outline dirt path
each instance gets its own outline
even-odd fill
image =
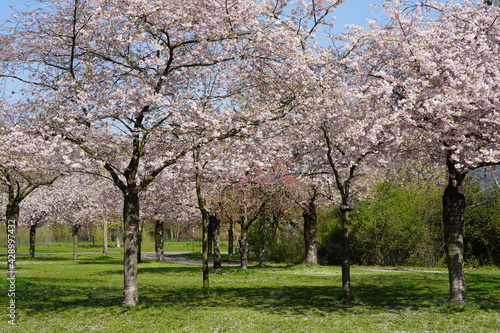
[[[447,273],[447,271],[441,271],[423,270],[403,269],[380,268],[360,267],[357,267],[352,269],[368,270],[372,271],[389,272],[395,272],[414,273]]]
[[[187,252],[169,252],[164,254],[165,261],[175,263],[185,264],[198,265],[202,266],[202,260],[192,259],[177,256]],[[156,254],[153,252],[142,252],[142,257],[146,259],[152,259],[152,260],[156,259]],[[233,262],[224,261],[221,266],[234,266],[232,267],[240,266],[240,262],[231,261]],[[209,261],[209,265],[213,265],[213,261]]]
[[[177,256],[187,252],[169,252],[164,254],[165,261],[175,263],[197,265],[202,265],[202,260],[192,259]],[[446,271],[424,270],[402,269],[382,268],[360,267],[356,267],[352,269],[369,270],[369,271],[388,272],[392,272],[415,273],[447,273]],[[156,257],[154,252],[147,252],[142,254],[142,258],[153,259],[153,261]],[[235,267],[240,266],[240,263],[233,261],[234,262],[222,262],[222,266],[228,266]],[[209,266],[213,265],[213,261],[209,261]]]

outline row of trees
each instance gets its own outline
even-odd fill
[[[421,175],[422,168],[409,167],[403,174],[386,176],[387,180],[374,186],[369,195],[359,203],[359,208],[353,213],[351,245],[352,263],[362,265],[403,266],[418,266],[431,267],[445,264],[441,222],[442,209],[439,200],[442,191],[437,185],[443,177],[441,170],[431,170]],[[259,214],[257,223],[253,223],[248,230],[248,246],[254,260],[293,263],[307,262],[329,264],[340,264],[339,246],[341,237],[338,209],[326,204],[317,207],[317,237],[313,238],[307,235],[309,216],[303,214],[303,207],[284,192],[275,191],[279,203],[268,200],[266,214]],[[111,205],[106,205],[108,211],[103,214],[98,205],[74,205],[74,197],[63,204],[56,204],[64,188],[55,189],[62,185],[57,182],[47,189],[36,191],[22,202],[19,225],[26,228],[26,232],[20,232],[27,241],[29,234],[30,254],[34,258],[36,229],[43,228],[44,244],[46,239],[69,243],[71,234],[83,236],[86,241],[103,246],[103,255],[107,254],[107,238],[113,239],[113,246],[121,247],[119,205],[115,205],[114,211],[110,210]],[[466,264],[471,266],[500,265],[498,261],[500,192],[493,179],[473,179],[466,184],[467,201],[464,222],[464,256]],[[171,208],[169,216],[161,217],[150,215],[148,211],[165,209],[173,201],[155,202],[143,198],[141,217],[142,243],[146,238],[157,242],[157,261],[163,261],[163,240],[174,241],[181,236],[184,241],[192,241],[196,230],[195,240],[199,242],[199,213],[194,210],[195,202],[183,208],[181,203],[174,205],[181,208],[177,214]],[[240,234],[239,223],[234,222],[230,212],[236,203],[227,196],[220,201],[219,219],[210,219],[208,228],[209,254],[225,249],[231,257],[238,251]],[[99,181],[94,177],[87,177],[86,187],[94,189],[85,193],[85,202],[103,201],[103,196],[113,194],[112,190],[104,181],[98,189],[93,182]],[[306,246],[310,247],[311,240],[317,242],[318,254],[316,249],[305,251]],[[425,176],[416,186],[407,180]],[[224,240],[224,246],[213,240],[217,237]],[[220,259],[214,263],[215,268],[220,267]],[[115,197],[111,202],[119,202],[121,198]],[[76,246],[79,238],[73,237]],[[294,182],[289,176],[286,182]],[[75,250],[75,259],[79,253]],[[257,203],[263,198],[256,198]]]
[[[391,21],[384,26],[372,21],[370,29],[354,27],[340,38],[329,34],[334,10],[342,1],[214,1],[69,0],[44,2],[31,11],[20,11],[2,26],[0,60],[0,74],[6,84],[1,119],[3,184],[8,197],[6,220],[19,220],[19,204],[38,188],[51,184],[69,172],[94,173],[108,180],[121,195],[124,236],[124,305],[138,304],[137,271],[141,198],[187,207],[191,205],[201,213],[203,230],[203,289],[208,292],[208,224],[227,213],[227,219],[240,224],[243,268],[247,259],[247,230],[256,220],[280,209],[280,194],[294,200],[302,208],[307,237],[308,261],[315,261],[316,206],[323,200],[338,206],[342,229],[342,286],[345,302],[351,301],[350,272],[350,218],[367,189],[383,177],[382,167],[410,158],[445,168],[448,180],[443,196],[443,220],[451,299],[461,305],[466,302],[463,262],[463,217],[465,206],[463,183],[469,171],[500,162],[498,109],[500,104],[499,69],[499,9],[478,3],[456,3],[387,1],[384,7]],[[62,187],[73,193],[70,202],[90,205],[73,179]],[[149,205],[159,224],[176,209]],[[221,210],[221,201],[234,201],[230,209]],[[178,198],[196,198],[195,206]]]

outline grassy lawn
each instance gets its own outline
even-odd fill
[[[211,296],[201,296],[201,268],[197,266],[146,261],[139,267],[140,306],[133,308],[120,307],[122,287],[122,263],[120,254],[112,254],[106,258],[94,255],[81,255],[81,261],[72,261],[70,255],[41,256],[35,259],[19,258],[16,288],[17,326],[7,324],[7,279],[0,277],[1,289],[0,306],[3,310],[1,331],[18,332],[274,332],[500,332],[500,269],[466,271],[469,305],[464,308],[455,308],[447,303],[447,274],[441,273],[371,271],[355,267],[352,272],[356,304],[345,308],[339,300],[341,275],[339,267],[273,266],[264,268],[254,267],[244,271],[238,268],[225,268],[220,272],[211,274]]]

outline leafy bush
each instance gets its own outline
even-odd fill
[[[491,265],[500,266],[500,188],[497,186],[486,187],[477,182],[471,181],[466,185],[466,203],[467,207],[465,212],[464,231],[465,261],[468,266]]]
[[[383,182],[376,187],[373,194],[373,199],[362,201],[359,208],[352,213],[351,242],[352,263],[364,265],[400,266],[437,266],[442,255],[441,209],[440,188],[431,189],[415,187],[393,182]],[[338,264],[340,260],[340,243],[341,231],[337,224],[321,241],[320,256],[325,262]],[[339,221],[338,214],[332,211],[330,218]]]
[[[304,250],[303,227],[301,223],[295,223],[288,221],[282,221],[275,230],[270,226],[266,226],[266,257],[267,261],[282,263],[288,263],[295,264],[303,262],[305,249]],[[250,251],[252,255],[252,259],[258,260],[259,246],[259,239],[258,224],[256,223],[249,229],[249,237]]]

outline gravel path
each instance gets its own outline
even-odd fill
[[[187,264],[196,265],[202,265],[202,260],[192,259],[177,256],[187,252],[166,252],[164,256],[165,261],[175,263]],[[155,252],[143,252],[142,257],[147,259],[151,259],[153,260],[157,258]],[[240,266],[240,263],[235,261],[230,262],[224,261],[221,266]],[[209,261],[209,265],[213,265],[213,261]]]
[[[353,269],[369,270],[371,271],[390,272],[404,272],[409,273],[407,272],[414,273],[449,273],[446,271],[424,270],[403,269],[380,268],[361,267],[357,267]]]

